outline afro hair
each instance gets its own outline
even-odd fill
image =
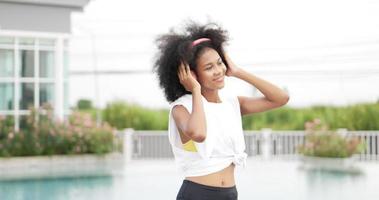
[[[223,45],[228,41],[228,32],[215,23],[209,23],[201,25],[192,21],[186,23],[181,31],[176,31],[172,29],[166,34],[161,35],[155,40],[159,51],[157,52],[153,70],[157,75],[160,87],[164,90],[165,96],[168,102],[172,102],[186,94],[191,94],[191,92],[187,91],[180,82],[177,74],[180,63],[183,61],[189,64],[191,70],[193,70],[196,74],[196,59],[202,54],[207,47],[216,50],[228,69],[227,62],[225,61]],[[200,38],[209,38],[210,40],[198,44],[194,46],[190,45],[196,40]]]

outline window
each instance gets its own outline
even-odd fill
[[[40,69],[39,71],[40,77],[47,78],[53,78],[54,76],[54,52],[50,51],[40,51],[39,54]]]
[[[14,75],[14,61],[13,63],[14,55],[13,50],[0,49],[0,77],[13,77]]]
[[[54,47],[55,45],[55,40],[53,39],[41,39],[43,38],[39,39],[39,43],[40,47]]]
[[[21,77],[34,77],[34,51],[32,50],[21,50],[20,53],[20,71]]]
[[[64,50],[63,55],[63,67],[64,79],[68,79],[69,77],[69,61],[68,56],[69,56],[67,51]]]
[[[14,43],[14,38],[12,37],[0,37],[0,45],[13,45]]]
[[[9,110],[13,110],[14,108],[13,104],[14,96],[14,84],[12,83],[0,83],[0,110],[6,111]]]
[[[20,109],[23,110],[28,110],[29,108],[34,106],[34,83],[21,83],[21,93],[20,98],[21,96],[20,103]]]
[[[36,106],[41,106],[48,104],[53,108],[56,101],[56,92],[63,93],[62,99],[59,99],[63,104],[64,115],[69,113],[68,85],[69,71],[68,72],[69,40],[64,36],[49,36],[43,35],[36,36],[30,35],[28,36],[23,34],[19,35],[5,35],[0,36],[0,118],[3,118],[2,115],[11,117],[17,120],[13,125],[17,128],[26,126],[26,119],[29,112],[26,111]],[[63,84],[62,91],[55,91],[57,84]],[[56,68],[56,66],[63,66],[62,70]],[[62,41],[63,44],[57,43]],[[58,61],[63,63],[57,63]]]
[[[34,38],[20,38],[19,43],[21,46],[30,47],[32,47],[33,48],[35,40]]]
[[[40,106],[42,106],[47,103],[52,107],[54,106],[54,84],[52,83],[41,83],[40,86]]]

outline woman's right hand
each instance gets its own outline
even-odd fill
[[[201,87],[201,86],[197,80],[196,74],[191,70],[188,64],[182,61],[179,67],[178,71],[178,75],[180,83],[182,84],[187,91],[192,92],[196,89],[200,89]]]

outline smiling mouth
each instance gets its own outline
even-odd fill
[[[222,77],[219,77],[215,79],[214,80],[214,81],[219,82],[223,81],[224,77],[225,76],[220,76]]]

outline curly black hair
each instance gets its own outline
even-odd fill
[[[202,25],[192,21],[185,23],[184,30],[180,32],[170,29],[169,33],[158,36],[156,42],[158,49],[153,69],[158,78],[160,87],[164,90],[165,96],[168,102],[172,102],[186,94],[191,94],[191,92],[185,90],[184,86],[180,82],[177,74],[180,63],[183,61],[189,64],[191,70],[193,70],[196,74],[196,61],[206,48],[211,48],[218,52],[222,60],[228,68],[224,55],[223,45],[229,40],[228,32],[215,23],[209,23]],[[192,47],[192,42],[200,38],[209,38],[209,41],[202,42]]]

